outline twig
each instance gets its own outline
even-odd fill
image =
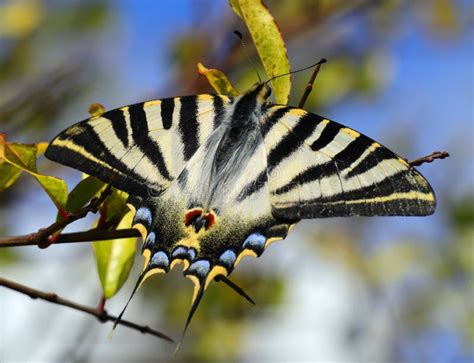
[[[444,151],[434,151],[429,155],[418,158],[411,161],[407,161],[410,166],[419,166],[425,163],[430,163],[434,161],[436,159],[443,159],[450,156],[448,152]]]
[[[47,301],[51,303],[68,307],[72,309],[80,311],[95,317],[102,323],[109,322],[107,321],[116,322],[117,317],[108,314],[105,309],[96,308],[78,304],[72,301],[59,297],[57,294],[40,291],[32,288],[0,277],[0,285],[29,296],[33,299],[39,299]],[[170,342],[175,343],[172,339],[165,334],[155,330],[147,326],[140,325],[126,320],[120,320],[119,324],[138,331],[144,334],[149,334],[161,338]]]
[[[111,184],[109,184],[99,197],[91,199],[89,204],[75,212],[71,213],[64,211],[60,211],[63,216],[63,219],[55,222],[46,228],[41,229],[34,233],[24,236],[12,237],[8,237],[5,239],[0,239],[0,243],[7,240],[6,244],[13,242],[20,241],[19,237],[26,241],[31,245],[38,245],[39,248],[46,248],[57,240],[60,235],[54,236],[51,236],[56,232],[64,228],[68,225],[77,220],[85,217],[90,212],[96,213],[100,206],[110,194],[112,189]]]
[[[105,189],[98,198],[92,198],[89,204],[75,212],[67,214],[63,220],[58,221],[54,223],[48,227],[37,232],[36,241],[39,248],[47,248],[50,244],[54,243],[54,241],[58,236],[53,239],[50,238],[51,235],[77,220],[83,218],[90,212],[96,213],[100,206],[111,193],[112,191],[112,185],[109,183]]]
[[[137,229],[132,228],[115,230],[108,230],[100,228],[96,228],[87,231],[71,233],[65,233],[61,234],[54,239],[54,244],[97,241],[125,238],[136,237],[142,236]],[[30,234],[15,236],[4,237],[0,238],[0,248],[5,247],[10,247],[33,246],[38,245],[37,238],[37,232]]]
[[[306,101],[313,88],[313,85],[322,64],[326,63],[326,59],[322,58],[320,61],[316,66],[314,70],[310,79],[307,84],[304,92],[300,101],[298,105],[298,108],[303,108]]]

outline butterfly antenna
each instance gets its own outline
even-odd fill
[[[222,275],[220,275],[215,278],[216,281],[221,281],[231,288],[241,296],[243,297],[249,302],[254,305],[256,305],[255,301],[239,286],[235,283],[226,277]]]
[[[275,76],[266,81],[265,83],[268,83],[273,80],[277,78],[293,74],[307,70],[317,66],[319,66],[327,62],[328,61],[324,58],[321,59],[321,60],[316,63],[306,67],[294,71],[290,71],[290,72],[278,75]]]
[[[139,278],[127,302],[121,312],[118,316],[113,325],[112,330],[113,331],[119,323],[120,322],[122,317],[130,302],[136,292],[140,286],[141,283],[145,274],[143,273],[142,273]]]
[[[200,284],[197,292],[193,300],[192,305],[188,314],[187,320],[180,339],[178,343],[174,352],[174,355],[176,355],[184,338],[185,334],[195,312],[200,303],[203,296],[204,290],[204,284]]]
[[[247,51],[244,39],[242,33],[237,30],[236,29],[233,33],[240,39],[243,50],[250,64],[251,64],[255,71],[259,80],[259,83],[262,83],[262,81],[258,71],[257,68],[254,63],[251,59]]]

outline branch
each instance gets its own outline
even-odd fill
[[[79,304],[69,300],[60,297],[54,293],[49,293],[34,289],[0,277],[0,285],[29,296],[33,299],[40,299],[59,305],[65,306],[75,310],[80,311],[95,317],[102,323],[109,321],[116,322],[117,316],[109,315],[106,310],[99,308],[101,307],[95,308]],[[117,323],[119,324],[138,331],[144,334],[150,334],[168,341],[174,343],[172,339],[166,335],[147,326],[140,325],[126,320],[121,320]]]
[[[59,239],[60,235],[53,236],[54,233],[61,230],[70,224],[77,220],[85,217],[90,212],[96,213],[100,206],[110,194],[112,189],[111,183],[110,183],[98,198],[92,198],[89,204],[75,212],[71,213],[68,213],[64,211],[60,211],[63,216],[63,219],[55,222],[49,226],[41,229],[34,233],[27,235],[2,238],[0,240],[0,247],[4,247],[20,245],[38,245],[38,247],[43,249],[48,247],[58,239]]]
[[[56,222],[44,229],[40,229],[37,233],[35,237],[35,241],[40,248],[47,248],[51,244],[55,242],[55,240],[58,236],[54,238],[50,238],[54,233],[64,228],[68,225],[77,220],[83,218],[90,212],[96,213],[100,206],[111,193],[112,191],[112,185],[108,184],[105,190],[101,194],[98,198],[92,198],[88,205],[80,209],[76,212],[72,213],[66,213],[62,220]]]
[[[316,66],[310,79],[307,84],[304,92],[300,101],[298,105],[298,108],[303,108],[306,101],[313,88],[313,85],[315,81],[316,77],[319,72],[320,68],[322,64],[326,63],[326,59],[322,58],[320,61]]]
[[[441,151],[434,151],[429,155],[418,158],[411,161],[406,160],[410,166],[419,166],[425,163],[430,163],[437,159],[442,159],[446,158],[450,156],[448,152],[444,151],[440,152]]]
[[[134,228],[114,230],[108,230],[100,228],[96,228],[87,231],[61,234],[54,239],[54,244],[67,243],[83,242],[100,241],[114,239],[136,237],[141,237],[140,232]],[[40,245],[37,241],[37,236],[38,232],[17,236],[12,236],[0,238],[0,248],[5,247],[10,247],[33,246]],[[46,239],[41,242],[48,242],[48,236]]]

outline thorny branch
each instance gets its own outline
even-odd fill
[[[103,309],[103,304],[99,305],[99,307],[91,307],[84,305],[78,304],[72,301],[62,298],[56,294],[41,291],[0,277],[0,285],[18,292],[27,295],[33,299],[41,299],[55,304],[64,306],[79,311],[86,313],[95,317],[102,323],[109,322],[116,322],[117,316],[109,315],[105,309]],[[117,323],[131,329],[136,330],[144,334],[149,334],[174,343],[172,339],[163,333],[162,333],[147,326],[141,325],[125,320],[121,320]]]

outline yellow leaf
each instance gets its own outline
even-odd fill
[[[93,117],[95,116],[99,116],[105,112],[105,108],[102,104],[98,103],[94,103],[89,106],[89,111],[88,109],[89,114]]]
[[[215,90],[218,94],[230,96],[235,97],[239,95],[239,93],[224,73],[216,69],[209,69],[205,67],[202,63],[198,63],[197,68],[198,66],[198,74],[205,76],[210,84]]]
[[[234,10],[239,12],[247,27],[250,33],[264,67],[269,78],[285,74],[290,72],[290,66],[284,41],[275,20],[261,0],[235,0],[230,2]],[[291,75],[279,77],[272,81],[272,85],[277,103],[283,104],[287,104],[291,88]]]
[[[241,12],[240,10],[240,6],[238,0],[229,0],[229,3],[234,12],[240,17],[242,18]]]

